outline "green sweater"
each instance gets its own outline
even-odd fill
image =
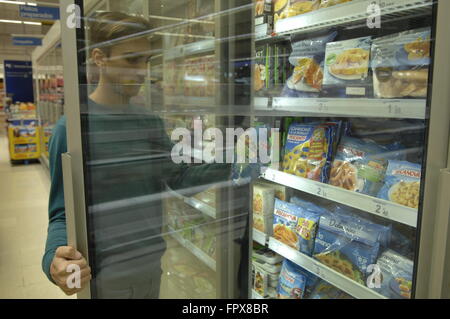
[[[99,105],[89,101],[89,116],[83,115],[88,128],[82,135],[85,141],[84,158],[86,164],[85,181],[89,195],[86,199],[88,207],[88,233],[90,244],[94,246],[90,261],[97,269],[108,265],[120,263],[133,259],[139,264],[147,263],[146,259],[138,259],[144,256],[151,256],[152,260],[160,258],[166,248],[161,236],[162,222],[162,195],[164,191],[163,181],[170,176],[169,185],[174,189],[189,189],[195,186],[201,186],[227,180],[230,175],[230,164],[217,164],[190,166],[184,164],[176,165],[169,157],[173,145],[165,133],[163,120],[148,113],[142,113],[142,109],[130,106],[114,109],[115,114],[111,114],[112,108]],[[67,152],[66,118],[62,117],[55,126],[49,145],[49,155],[51,182],[49,205],[49,218],[48,235],[42,263],[43,270],[51,282],[50,266],[58,247],[67,245],[66,221],[64,199],[61,154]],[[118,208],[118,203],[134,198],[143,198],[149,195],[154,195],[155,199],[140,206],[135,205]],[[159,160],[148,159],[156,154]],[[149,251],[158,245],[158,251]],[[125,163],[120,161],[124,158],[128,159]],[[126,269],[134,266],[118,268]]]

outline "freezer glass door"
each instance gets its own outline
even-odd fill
[[[409,299],[415,296],[417,285],[418,272],[419,256],[427,252],[418,250],[423,218],[432,218],[434,211],[423,211],[424,196],[435,196],[425,193],[425,180],[427,163],[430,114],[437,114],[441,105],[431,108],[432,70],[434,65],[435,9],[443,10],[443,1],[427,1],[405,0],[398,1],[334,0],[311,1],[254,0],[253,34],[252,104],[254,111],[252,119],[259,126],[280,128],[280,161],[266,167],[260,179],[252,184],[252,284],[249,295],[255,298],[320,299],[375,298]]]
[[[82,29],[77,32],[80,102],[89,262],[92,269],[91,296],[95,298],[228,298],[248,297],[248,240],[249,218],[248,185],[233,185],[231,178],[233,165],[225,160],[225,154],[234,159],[233,145],[236,134],[230,136],[231,152],[223,141],[226,129],[248,122],[250,102],[250,75],[251,29],[250,18],[253,7],[249,1],[190,0],[176,1],[112,0],[97,4],[92,1],[76,1],[86,12],[82,20]],[[235,68],[241,73],[240,82],[235,79]]]

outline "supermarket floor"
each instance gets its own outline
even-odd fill
[[[10,166],[9,159],[7,138],[3,127],[0,131],[0,257],[0,299],[12,298],[16,299],[29,298],[37,299],[76,298],[68,297],[47,279],[41,269],[41,259],[45,244],[48,222],[47,211],[49,188],[49,178],[45,168],[38,164],[22,166]]]

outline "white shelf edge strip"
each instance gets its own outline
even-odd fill
[[[338,5],[289,18],[278,21],[275,26],[275,32],[279,34],[287,33],[291,32],[296,33],[313,29],[354,22],[367,19],[369,6],[374,2],[380,6],[382,15],[388,15],[409,10],[422,8],[427,6],[431,6],[432,2],[428,0],[397,0],[393,1],[355,0],[350,2]]]
[[[253,240],[260,244],[265,246],[267,244],[268,240],[268,236],[264,233],[254,228],[252,229],[253,233]]]
[[[196,209],[209,216],[213,218],[216,218],[216,210],[212,207],[194,198],[187,198],[186,196],[185,201],[185,203]]]
[[[205,40],[192,43],[185,45],[179,46],[172,49],[168,50],[165,55],[165,59],[168,60],[174,59],[187,56],[192,55],[198,54],[206,52],[213,51],[215,47],[215,38],[210,40]]]
[[[327,114],[370,117],[397,118],[425,119],[426,115],[426,100],[420,99],[354,99],[332,98],[283,98],[278,97],[273,99],[273,104],[272,108],[268,108],[268,98],[255,98],[254,102],[256,110],[279,111],[314,114]]]
[[[374,215],[404,224],[412,227],[417,228],[418,210],[414,209],[391,202],[355,192],[350,191],[326,184],[299,177],[269,168],[264,172],[264,179],[295,189],[301,191],[351,207],[368,212]]]
[[[184,247],[197,257],[199,259],[210,268],[215,271],[216,271],[216,261],[212,258],[209,256],[199,248],[189,241],[181,237],[178,233],[179,232],[175,230],[170,227],[168,227],[170,232],[170,236],[172,237]]]
[[[331,269],[312,258],[307,256],[272,238],[270,238],[269,244],[269,248],[317,276],[354,297],[360,299],[388,299],[367,287],[363,286],[341,274]]]

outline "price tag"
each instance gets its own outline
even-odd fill
[[[392,104],[388,104],[388,113],[392,115],[402,115],[402,108],[400,106]]]
[[[319,112],[327,112],[329,109],[328,105],[325,103],[322,102],[318,103],[318,106]]]
[[[326,187],[320,186],[317,188],[316,195],[321,197],[326,198],[328,197],[328,189]]]
[[[381,203],[377,202],[374,202],[375,206],[373,212],[378,215],[384,217],[388,217],[390,216],[390,212],[389,209],[386,204]]]
[[[320,266],[322,265],[315,264],[313,268],[315,272],[316,275],[321,278],[325,280],[327,280],[327,277],[322,267]]]

